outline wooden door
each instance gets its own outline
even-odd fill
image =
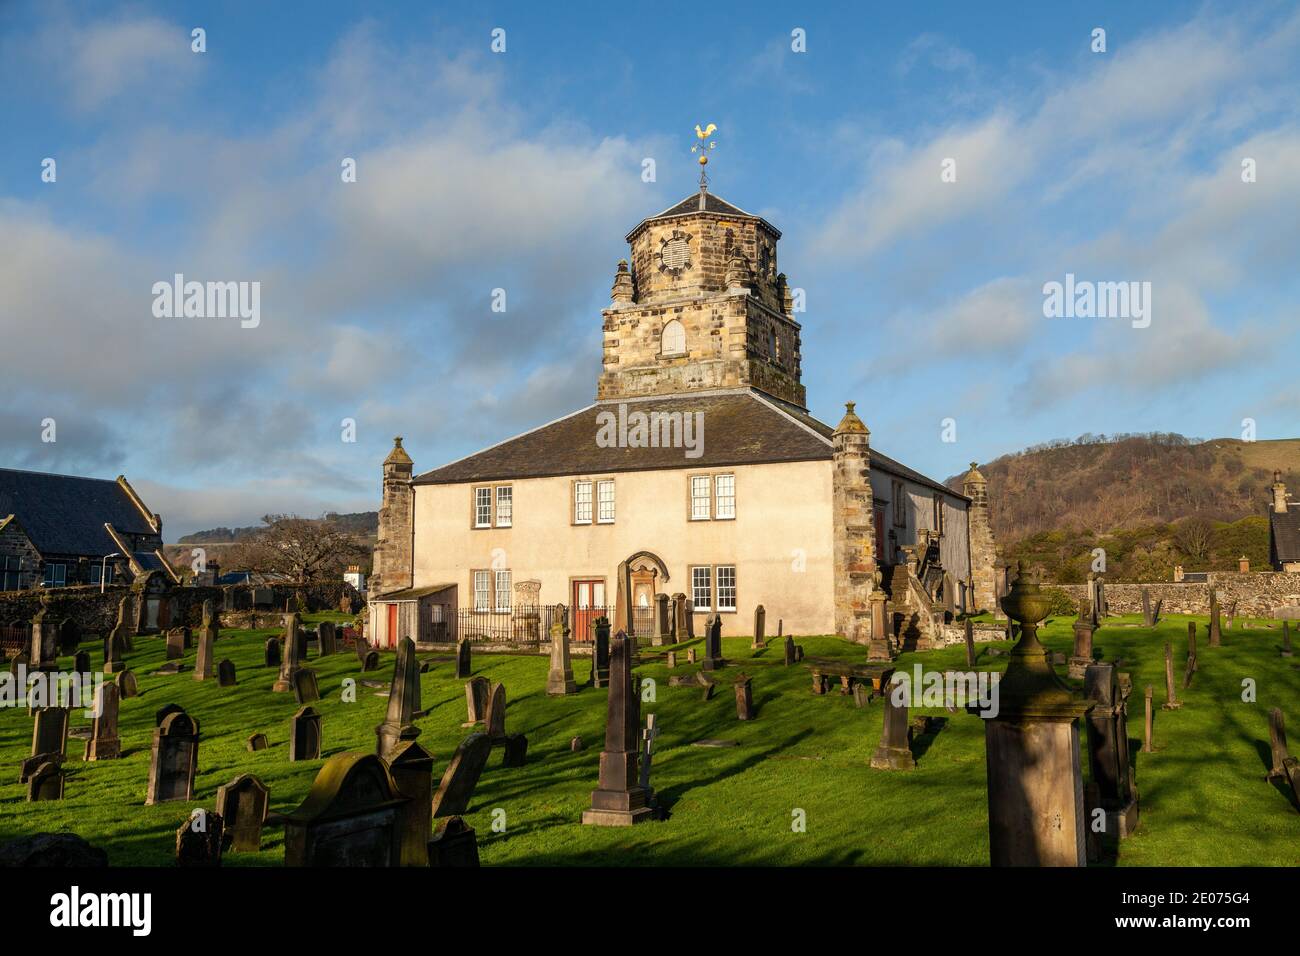
[[[570,617],[571,639],[575,641],[590,641],[595,638],[591,630],[591,623],[601,615],[607,614],[606,607],[605,583],[603,579],[591,579],[573,581],[573,596]]]
[[[398,639],[397,633],[398,625],[398,604],[392,603],[387,605],[388,612],[387,625],[387,636],[386,634],[387,647],[392,648],[396,647]]]

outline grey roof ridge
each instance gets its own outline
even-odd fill
[[[108,484],[117,485],[116,478],[101,478],[66,474],[55,472],[0,467],[0,472],[11,472],[21,474],[65,478],[80,481],[90,481],[103,482]]]
[[[775,404],[767,398],[759,391],[755,389],[749,389],[750,394],[756,400],[775,411],[828,446],[833,448],[834,442],[828,439]]]
[[[414,476],[411,480],[415,482],[434,472],[477,456],[573,417],[595,407],[595,402],[577,410],[493,444]]]

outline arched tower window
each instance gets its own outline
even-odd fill
[[[664,327],[661,334],[661,355],[677,355],[686,353],[686,338],[684,328],[680,321],[674,319],[668,322]]]

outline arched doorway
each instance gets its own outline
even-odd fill
[[[638,636],[652,637],[654,627],[654,615],[655,595],[664,589],[670,578],[665,562],[652,552],[639,550],[619,565],[616,594],[614,629]]]

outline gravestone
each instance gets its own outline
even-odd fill
[[[330,758],[319,772],[306,799],[299,807],[285,818],[285,865],[292,867],[318,867],[397,866],[402,860],[403,809],[408,800],[398,790],[385,762],[373,754],[345,753]]]
[[[118,673],[115,683],[119,691],[120,699],[124,700],[133,698],[139,695],[137,679],[133,671],[125,670]]]
[[[1289,657],[1293,656],[1289,626],[1288,621],[1284,619],[1282,633],[1283,647],[1281,653],[1281,657]]]
[[[722,657],[721,627],[723,622],[719,613],[709,622],[705,640],[704,658],[700,665],[704,671],[719,669],[725,666],[725,662]]]
[[[697,660],[696,648],[688,648],[687,653],[687,664],[695,664]]]
[[[62,800],[64,795],[64,774],[60,763],[51,760],[40,763],[27,778],[27,800],[31,802],[55,800]]]
[[[1284,723],[1284,715],[1281,709],[1274,707],[1269,712],[1269,720],[1271,767],[1265,779],[1272,780],[1288,777],[1286,766],[1288,761],[1293,759],[1289,752]]]
[[[267,737],[264,733],[256,732],[247,737],[246,747],[249,752],[256,752],[268,749],[269,743]]]
[[[506,734],[505,726],[506,712],[506,692],[503,683],[495,683],[490,689],[486,706],[484,720],[487,735],[495,742],[504,738]]]
[[[380,654],[376,651],[372,650],[366,653],[362,667],[362,672],[371,672],[379,669],[380,663]]]
[[[969,617],[964,620],[964,637],[967,667],[972,668],[976,667],[977,654],[973,632],[973,622]]]
[[[1161,708],[1167,710],[1177,710],[1183,705],[1178,701],[1174,682],[1172,658],[1172,650],[1170,642],[1165,642],[1165,649],[1166,701]]]
[[[602,616],[595,621],[593,626],[594,642],[592,657],[592,666],[590,682],[593,687],[600,688],[607,687],[609,679],[609,647],[611,628],[608,618]]]
[[[1091,665],[1093,660],[1093,638],[1096,625],[1093,622],[1093,615],[1087,598],[1081,599],[1079,617],[1073,622],[1074,642],[1072,654],[1068,661],[1068,676],[1077,679],[1082,678],[1087,667]]]
[[[43,602],[41,608],[32,619],[30,627],[30,659],[29,670],[56,670],[58,665],[59,641],[59,631],[58,626],[51,617],[48,609]]]
[[[1221,629],[1220,610],[1216,588],[1210,587],[1210,598],[1209,645],[1213,647],[1221,646]]]
[[[1238,601],[1234,600],[1231,605],[1228,606],[1226,613],[1226,629],[1232,630],[1237,611]]]
[[[903,683],[891,683],[883,695],[884,705],[884,716],[880,743],[870,760],[870,766],[875,769],[888,770],[910,770],[915,768],[915,761],[910,749],[911,733],[906,702],[901,700]]]
[[[670,669],[676,668],[677,662],[676,652],[671,651],[666,654],[666,666]]]
[[[737,716],[739,720],[745,721],[753,719],[755,715],[753,703],[752,688],[752,678],[742,674],[736,680],[734,686],[736,700]]]
[[[431,813],[433,756],[413,738],[399,742],[389,763],[389,769],[397,791],[408,800],[400,812],[400,825],[402,844],[400,855],[400,866],[429,866],[429,845],[432,835],[432,817]]]
[[[471,645],[469,639],[461,639],[457,645],[457,658],[456,675],[458,679],[465,679],[470,677],[472,670]]]
[[[182,709],[178,708],[166,714],[154,731],[146,801],[146,806],[176,800],[188,801],[193,799],[193,787],[197,764],[199,740],[199,724]]]
[[[84,755],[86,761],[94,761],[119,758],[121,754],[121,746],[118,734],[118,724],[120,692],[116,684],[104,682],[97,689],[93,708],[96,715],[93,719],[91,737],[86,741]]]
[[[166,660],[179,660],[183,658],[186,645],[184,629],[179,627],[167,630],[166,645]]]
[[[1144,627],[1153,627],[1155,623],[1152,611],[1150,589],[1144,586],[1141,591],[1141,599],[1143,622]]]
[[[292,716],[289,737],[289,761],[294,762],[320,759],[322,744],[322,724],[321,715],[310,706],[303,706]]]
[[[385,719],[376,729],[376,754],[386,760],[391,760],[399,747],[416,739],[421,731],[413,723],[415,713],[418,709],[419,685],[420,680],[414,640],[405,636],[398,643],[396,663],[390,688]],[[427,834],[422,846],[428,842]]]
[[[300,704],[308,704],[320,700],[320,695],[316,673],[314,669],[309,667],[299,667],[293,672],[292,681],[296,701]]]
[[[475,831],[460,816],[452,816],[441,822],[428,846],[429,867],[479,867],[479,861]]]
[[[193,679],[199,681],[210,679],[214,676],[214,663],[213,659],[215,635],[216,630],[206,615],[210,613],[210,602],[205,602],[205,622],[198,635],[198,644]]]
[[[63,653],[68,654],[74,653],[81,642],[82,636],[80,625],[73,618],[68,618],[61,622],[58,628],[58,640]]]
[[[788,667],[794,665],[796,661],[796,653],[795,644],[792,636],[787,635],[784,640],[784,665]]]
[[[1100,807],[1105,813],[1105,832],[1123,840],[1134,833],[1138,820],[1138,806],[1135,782],[1131,774],[1126,707],[1114,664],[1099,663],[1088,666],[1084,678],[1084,694],[1094,705],[1085,716],[1086,733],[1092,782],[1096,785]]]
[[[265,642],[264,653],[264,666],[269,667],[279,667],[281,660],[281,645],[279,639],[275,638],[270,638]]]
[[[258,852],[269,803],[269,789],[255,776],[245,773],[218,788],[216,796],[216,813],[223,822],[225,830],[231,837],[231,849],[237,852]]]
[[[82,650],[77,652],[74,657],[74,661],[73,670],[80,674],[89,674],[91,671],[91,665],[90,654],[86,651]]]
[[[1188,657],[1195,663],[1197,656],[1196,629],[1196,623],[1188,621]],[[1197,669],[1194,665],[1193,670]]]
[[[654,595],[654,614],[652,640],[652,646],[663,646],[672,643],[671,631],[672,631],[670,600],[669,595],[661,592]]]
[[[1152,622],[1153,626],[1159,624],[1161,619],[1161,614],[1164,598],[1156,599],[1152,612]]]
[[[1153,685],[1146,685],[1145,693],[1144,743],[1141,752],[1150,753],[1154,752],[1153,743]]]
[[[641,731],[640,765],[638,781],[639,786],[648,793],[653,793],[650,781],[655,742],[659,734],[656,715],[652,713],[647,715],[645,728]]]
[[[474,733],[465,738],[458,746],[432,799],[433,818],[458,816],[467,812],[470,800],[488,760],[493,743],[486,734]]]
[[[295,689],[293,675],[302,665],[302,642],[300,632],[300,617],[295,613],[284,615],[284,629],[282,653],[279,673],[273,687],[274,692],[286,692]]]
[[[591,825],[612,826],[630,825],[651,819],[654,812],[652,805],[653,793],[639,784],[639,736],[640,732],[639,697],[633,691],[630,650],[627,636],[620,632],[613,640],[610,663],[610,687],[608,699],[605,745],[600,757],[598,790],[593,791],[591,809],[583,812],[582,823]]]
[[[221,687],[232,687],[237,685],[237,678],[235,665],[229,659],[224,659],[219,663],[217,668],[218,684]]]
[[[765,633],[765,626],[766,614],[764,606],[760,604],[756,606],[755,610],[752,649],[759,649],[766,646]]]
[[[324,621],[319,624],[317,629],[319,653],[320,656],[331,656],[337,652],[337,636],[334,622]]]
[[[551,634],[550,668],[548,674],[546,693],[550,696],[563,696],[576,693],[577,687],[571,663],[569,641],[570,634],[562,613],[558,622],[552,625]]]
[[[679,592],[673,596],[673,631],[675,644],[687,641],[690,630],[688,623],[689,612],[685,594]]]
[[[478,676],[466,682],[465,687],[467,710],[467,722],[461,726],[468,727],[484,723],[486,715],[487,703],[490,691],[490,682],[486,677]]]
[[[129,627],[127,622],[129,598],[123,597],[119,603],[117,621],[104,642],[105,648],[105,657],[104,674],[116,674],[125,669],[125,663],[124,658],[129,646]]]
[[[19,782],[27,782],[31,773],[47,762],[62,763],[66,753],[69,713],[67,708],[57,707],[43,707],[34,711],[31,757],[24,762]]]

